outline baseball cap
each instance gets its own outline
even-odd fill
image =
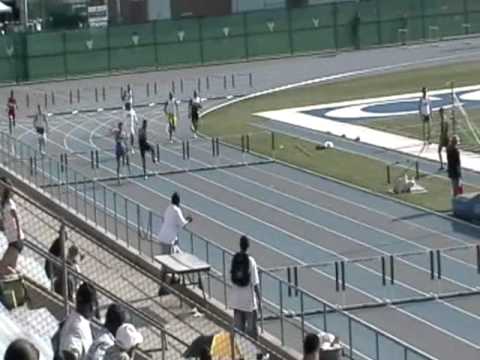
[[[118,329],[116,333],[116,342],[118,346],[124,350],[129,350],[135,347],[143,342],[143,337],[141,333],[136,329],[134,325],[128,323],[121,325]]]

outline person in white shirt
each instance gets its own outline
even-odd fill
[[[129,317],[128,314],[122,306],[118,304],[111,304],[107,310],[104,328],[94,340],[87,354],[86,360],[103,360],[107,349],[111,347],[115,344],[115,335],[120,326],[129,321]]]
[[[262,306],[259,285],[259,279],[258,268],[255,259],[247,253],[249,246],[249,240],[247,236],[240,237],[240,252],[236,253],[232,259],[231,270],[232,289],[230,299],[230,305],[234,312],[234,327],[238,330],[245,333],[255,339],[258,337],[257,321],[258,312],[261,312]]]
[[[37,105],[37,114],[34,115],[33,126],[38,138],[38,149],[41,154],[45,154],[46,150],[47,137],[48,127],[48,120],[46,115],[42,111],[40,105]]]
[[[124,108],[126,111],[130,111],[133,107],[133,90],[130,85],[127,85],[127,89],[122,95],[122,99],[124,102]]]
[[[178,101],[174,98],[172,93],[169,93],[169,97],[167,101],[164,106],[164,112],[167,118],[168,124],[167,123],[168,128],[169,140],[170,143],[173,143],[174,136],[176,129],[177,123],[178,105]]]
[[[158,235],[158,239],[160,247],[160,253],[165,255],[174,254],[174,249],[178,242],[178,232],[185,226],[193,221],[191,216],[184,217],[182,210],[180,207],[180,197],[178,193],[174,192],[171,198],[171,203],[167,208],[164,213],[162,226]],[[159,295],[165,295],[165,289],[161,287],[159,291]],[[162,271],[162,281],[166,281],[166,273]]]
[[[423,140],[426,145],[426,143],[430,144],[431,136],[431,117],[432,109],[430,97],[428,96],[426,87],[422,87],[422,95],[419,101],[419,114],[422,122],[422,126]]]
[[[61,326],[59,337],[59,342],[58,351],[65,360],[86,360],[87,354],[93,342],[92,329],[91,331],[90,319],[95,315],[95,292],[90,285],[83,283],[76,292],[76,309],[69,314]]]
[[[5,179],[3,182],[4,189],[3,190],[0,204],[2,213],[3,230],[8,242],[8,246],[1,260],[0,273],[14,273],[17,265],[18,258],[23,249],[25,237],[21,226],[19,217],[13,197],[13,193],[11,189],[11,185],[9,181]]]
[[[128,112],[127,116],[129,123],[129,125],[127,129],[127,136],[128,136],[130,140],[131,152],[133,154],[135,153],[134,148],[136,130],[138,126],[138,118],[135,110],[134,110],[132,106]]]

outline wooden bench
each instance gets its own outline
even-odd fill
[[[197,285],[202,292],[204,299],[206,300],[205,292],[202,281],[202,273],[209,273],[211,266],[207,263],[194,255],[187,253],[175,253],[177,254],[155,256],[155,261],[161,264],[163,270],[168,274],[180,277],[182,286],[193,286]]]

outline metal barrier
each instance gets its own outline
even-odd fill
[[[0,162],[4,168],[25,180],[37,189],[69,207],[80,217],[86,221],[92,222],[100,229],[153,261],[156,249],[155,236],[158,232],[162,219],[160,215],[129,198],[117,193],[103,184],[93,182],[79,186],[69,185],[69,178],[82,179],[83,175],[69,169],[64,173],[60,173],[60,162],[45,155],[40,157],[32,147],[19,141],[2,132],[0,136]],[[321,329],[335,333],[342,339],[349,357],[361,356],[373,359],[389,359],[393,357],[406,359],[434,359],[427,354],[380,330],[362,320],[298,287],[294,286],[295,296],[287,296],[292,290],[292,284],[269,272],[260,269],[260,282],[263,300],[265,307],[261,320],[261,330],[267,330],[278,337],[283,345],[289,344],[290,339],[297,339],[295,345],[298,349],[305,333]],[[227,250],[185,229],[179,237],[181,247],[210,263],[213,269],[207,280],[207,293],[228,307],[229,279],[229,267],[233,254]],[[41,189],[45,185],[56,180],[60,186]]]

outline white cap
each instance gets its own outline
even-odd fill
[[[143,336],[132,324],[126,323],[119,327],[116,333],[116,342],[118,346],[124,350],[129,350],[142,343],[143,341]]]

